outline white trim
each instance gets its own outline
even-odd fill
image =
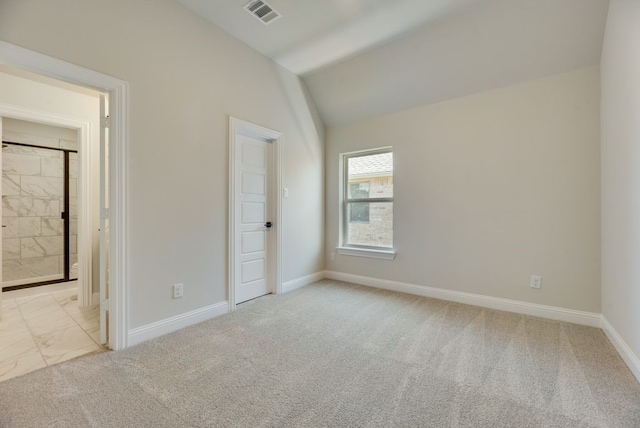
[[[393,250],[370,249],[366,248],[346,247],[336,247],[337,254],[343,255],[363,257],[380,259],[389,260],[394,260],[397,253]]]
[[[442,289],[374,278],[332,271],[326,271],[326,278],[348,282],[378,288],[449,301],[473,305],[481,307],[550,319],[595,327],[600,327],[601,314],[536,304],[463,292]]]
[[[638,381],[640,383],[640,358],[636,355],[606,318],[602,314],[601,321],[601,327],[603,331],[615,348]]]
[[[128,108],[128,83],[119,79],[78,66],[4,42],[0,40],[0,63],[77,85],[109,92],[111,125],[110,130],[110,209],[111,213],[110,226],[110,248],[109,321],[109,347],[115,350],[126,348],[128,339],[127,316],[127,294],[129,274],[128,269],[128,235],[127,208],[128,193],[127,188],[127,160],[128,132],[127,128]]]
[[[94,292],[92,293],[91,306],[96,306],[100,305],[100,293],[98,292]]]
[[[346,159],[353,157],[372,155],[387,153],[393,153],[393,146],[386,146],[377,148],[360,150],[351,152],[340,153],[338,159],[338,205],[339,209],[338,236],[336,249],[339,254],[344,255],[364,257],[391,260],[395,260],[395,250],[391,249],[375,248],[368,249],[351,247],[347,247],[347,201],[346,189],[347,185],[346,168],[347,164]],[[387,202],[394,203],[394,196],[386,198],[373,198]],[[393,177],[393,171],[384,172],[384,176],[389,176]],[[357,178],[364,178],[367,174],[362,174]]]
[[[79,130],[78,149],[79,170],[78,207],[78,239],[77,243],[78,247],[78,301],[79,305],[84,307],[91,306],[92,290],[92,263],[93,231],[92,198],[93,171],[91,167],[92,163],[92,143],[98,143],[91,141],[91,123],[88,128]]]
[[[326,275],[325,271],[321,271],[315,273],[284,282],[282,286],[282,292],[285,293],[302,287],[324,279]]]
[[[283,202],[283,195],[282,191],[283,187],[282,174],[282,160],[283,152],[282,148],[284,139],[283,133],[278,133],[279,135],[274,141],[274,158],[276,163],[275,168],[276,179],[274,197],[276,200],[276,217],[277,221],[276,228],[276,281],[274,294],[279,294],[283,293],[282,274],[283,259],[282,254],[283,232],[284,219],[282,206]]]
[[[236,177],[235,156],[236,134],[242,134],[272,141],[274,153],[274,163],[272,172],[275,176],[275,188],[273,193],[276,203],[275,225],[276,241],[276,278],[273,293],[278,294],[283,293],[282,280],[282,227],[283,223],[281,190],[282,186],[282,152],[281,147],[283,139],[282,133],[234,117],[229,115],[229,143],[228,147],[229,165],[229,202],[228,252],[228,284],[227,288],[229,311],[236,310],[235,297],[235,227],[235,193]]]
[[[133,346],[154,338],[159,337],[178,330],[216,317],[228,313],[228,302],[224,301],[218,303],[175,316],[136,328],[130,330],[128,337],[128,345]]]
[[[110,118],[109,141],[109,185],[110,211],[109,282],[109,345],[113,350],[123,349],[128,346],[128,315],[129,261],[128,195],[128,83],[120,81],[118,85],[114,84],[109,92],[109,112]]]
[[[107,75],[48,56],[5,42],[0,40],[0,64],[4,64],[22,69],[58,80],[102,91],[109,90],[125,82]]]

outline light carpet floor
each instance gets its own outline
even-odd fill
[[[0,383],[0,427],[466,427],[640,427],[640,387],[601,330],[325,280],[284,295],[266,297],[244,304],[238,311],[119,352],[112,352],[81,358]]]

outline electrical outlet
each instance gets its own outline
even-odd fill
[[[331,252],[330,255],[330,261],[335,261],[335,252]]]
[[[183,284],[181,283],[177,284],[174,284],[173,287],[173,298],[175,299],[182,298],[183,296]]]
[[[531,288],[540,289],[541,287],[541,282],[542,276],[532,275],[530,279],[530,286]]]

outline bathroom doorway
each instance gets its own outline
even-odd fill
[[[106,317],[103,310],[100,279],[100,187],[102,146],[101,141],[101,93],[53,81],[19,71],[1,69],[0,74],[0,88],[15,89],[15,100],[9,98],[10,91],[1,91],[0,118],[3,145],[0,154],[3,175],[2,186],[2,249],[2,316],[0,320],[0,341],[7,341],[0,362],[0,381],[40,368],[103,349],[108,342]],[[24,99],[25,106],[15,106]]]
[[[76,130],[9,118],[4,118],[3,123],[2,156],[2,246],[2,288],[4,292],[78,280],[78,143]]]
[[[127,348],[129,337],[128,308],[129,261],[128,240],[129,231],[127,210],[128,192],[128,134],[129,87],[126,81],[5,42],[0,40],[0,130],[2,117],[33,120],[37,122],[78,129],[78,134],[85,138],[99,134],[100,145],[95,156],[90,156],[83,143],[79,146],[80,173],[89,163],[86,157],[96,160],[95,170],[106,171],[100,177],[99,190],[93,192],[98,208],[96,224],[101,225],[97,229],[90,224],[81,225],[81,215],[78,226],[79,284],[86,274],[81,267],[93,264],[82,260],[88,254],[83,249],[82,229],[89,228],[89,235],[98,234],[98,248],[93,248],[99,255],[99,266],[93,273],[98,279],[94,286],[99,289],[99,294],[89,289],[82,297],[82,301],[98,302],[100,316],[100,337],[108,338],[107,347],[114,350]],[[53,93],[58,89],[66,89],[77,94],[100,93],[100,113],[96,116],[92,113],[87,117],[91,109],[83,109],[77,114],[67,114],[69,103],[61,102]],[[26,78],[37,84],[46,84],[35,90],[23,90],[16,85],[16,78],[5,79],[3,74]],[[6,315],[4,302],[0,293],[0,323]],[[79,190],[79,197],[88,192],[87,188]],[[82,287],[78,287],[78,301],[81,297]],[[79,211],[87,205],[79,202]]]
[[[105,142],[101,111],[107,100],[103,93],[13,69],[0,67],[0,94],[0,130],[3,142],[0,159],[3,168],[1,217],[2,221],[2,285],[0,321],[0,341],[9,340],[0,359],[0,381],[39,368],[102,349],[108,342],[106,303],[107,286],[101,284],[101,243],[102,163],[106,161],[108,147]],[[28,349],[20,346],[28,342]]]

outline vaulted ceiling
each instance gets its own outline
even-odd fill
[[[599,63],[609,0],[277,0],[267,0],[283,16],[266,26],[242,8],[248,0],[178,0],[183,4],[221,28],[303,78],[326,125],[334,126],[373,116],[462,96]]]

